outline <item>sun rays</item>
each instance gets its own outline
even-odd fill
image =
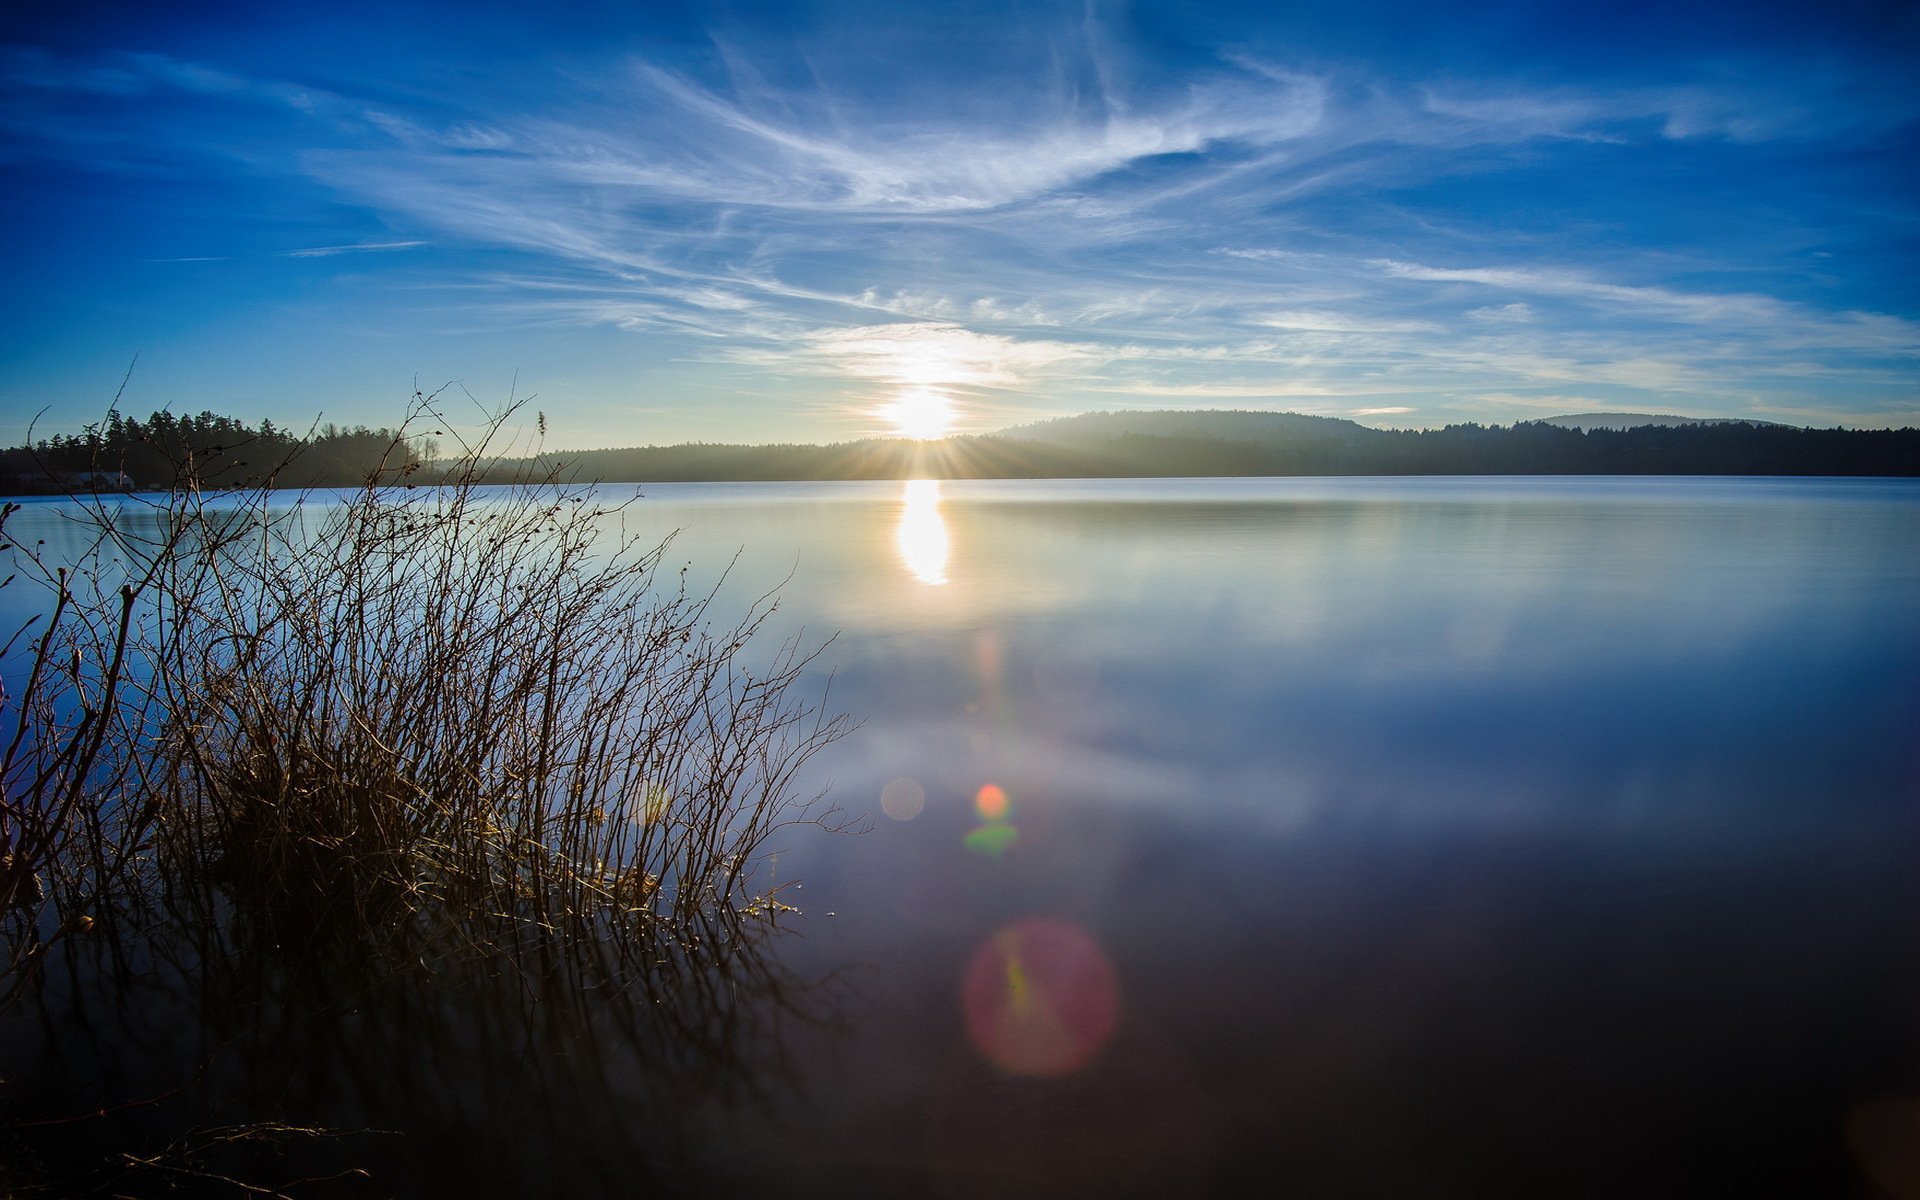
[[[891,423],[897,432],[904,437],[924,441],[938,439],[953,431],[956,415],[953,403],[946,395],[931,387],[910,387],[899,393],[893,401],[879,409],[879,415]]]

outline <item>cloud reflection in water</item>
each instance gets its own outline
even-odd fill
[[[872,962],[879,1002],[824,1078],[864,1081],[804,1116],[821,1142],[809,1182],[885,1148],[925,1147],[948,1193],[1113,1194],[1200,1178],[1242,1195],[1338,1177],[1371,1194],[1541,1194],[1501,1130],[1537,1120],[1542,1144],[1608,1194],[1645,1193],[1650,1172],[1722,1172],[1728,1187],[1834,1195],[1830,1171],[1900,1172],[1911,1113],[1886,1062],[1910,1040],[1911,1014],[1879,999],[1910,983],[1914,688],[1917,525],[1907,489],[1853,481],[1128,481],[858,485],[831,492],[763,489],[782,504],[668,501],[646,515],[690,530],[689,558],[754,547],[741,566],[777,581],[800,559],[780,620],[837,629],[835,697],[868,723],[820,765],[842,794],[878,796],[889,817],[871,839],[795,840],[780,865],[838,910],[793,949],[815,971]],[[1065,1008],[1042,1000],[1065,962],[1044,938],[1006,935],[1033,920],[1065,922],[1091,940],[1111,971],[1119,1025],[1087,1055]],[[1716,1105],[1772,1137],[1758,1153],[1671,1134]],[[809,1168],[786,1139],[764,1155],[784,1183]],[[1843,1028],[1845,1045],[1824,1059],[1781,1059],[1779,1045],[1822,1044]],[[1300,1168],[1275,1176],[1275,1130],[1286,1131]],[[1434,1090],[1409,1098],[1408,1062],[1420,1062]],[[1840,1100],[1867,1102],[1840,1141]],[[997,858],[971,842],[1012,833]]]

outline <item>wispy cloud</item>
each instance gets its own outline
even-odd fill
[[[1568,300],[1695,325],[1723,325],[1758,337],[1776,349],[1814,345],[1920,357],[1920,322],[1883,314],[1851,311],[1825,312],[1763,294],[1684,291],[1658,285],[1618,284],[1563,269],[1498,267],[1442,268],[1391,260],[1372,260],[1371,264],[1392,278],[1439,283],[1457,283]],[[1477,307],[1467,311],[1476,319],[1532,320],[1533,308],[1523,301],[1491,308]]]
[[[994,389],[1025,388],[1067,366],[1099,357],[1091,348],[1063,342],[983,334],[952,323],[921,322],[817,329],[807,333],[796,343],[768,350],[743,350],[731,356],[736,360],[773,365],[810,364],[841,377],[893,387],[917,386],[945,389]]]
[[[169,91],[217,97],[264,99],[309,112],[335,99],[330,93],[282,81],[254,79],[243,74],[159,53],[115,51],[91,54],[60,54],[40,46],[0,46],[0,80],[11,90],[129,98]]]
[[[1442,283],[1467,283],[1543,296],[1554,296],[1657,311],[1682,320],[1716,321],[1728,319],[1767,320],[1780,317],[1785,307],[1773,297],[1753,294],[1687,293],[1660,286],[1614,284],[1570,272],[1548,268],[1479,267],[1469,268],[1440,268],[1382,258],[1372,263],[1391,277]]]
[[[1526,302],[1512,302],[1503,305],[1479,307],[1468,309],[1464,315],[1470,319],[1485,322],[1508,323],[1525,323],[1534,320],[1534,308]]]
[[[1254,319],[1256,324],[1277,329],[1327,333],[1366,333],[1381,334],[1436,333],[1442,330],[1435,322],[1362,316],[1328,310],[1274,312]]]
[[[1897,285],[1850,286],[1874,270],[1854,248],[1912,222],[1911,197],[1854,198],[1858,164],[1791,210],[1799,224],[1765,255],[1693,215],[1700,181],[1731,170],[1767,200],[1741,212],[1750,228],[1791,207],[1796,162],[1816,173],[1846,138],[1871,138],[1919,115],[1911,87],[1825,68],[1789,72],[1757,59],[1683,70],[1660,62],[1617,78],[1549,70],[1407,76],[1388,64],[1234,47],[1145,45],[1095,7],[964,48],[905,19],[853,42],[718,23],[701,53],[660,45],[550,54],[538,83],[476,85],[455,70],[357,95],[302,85],[297,55],[284,72],[121,49],[0,48],[0,162],[48,161],[147,203],[142,181],[164,175],[181,193],[186,233],[152,245],[153,262],[181,249],[259,262],[356,256],[356,280],[406,267],[408,310],[368,310],[367,323],[432,320],[506,348],[536,346],[558,329],[609,340],[716,403],[772,409],[797,386],[864,400],[904,386],[942,387],[993,411],[1065,409],[1104,397],[1257,403],[1414,420],[1562,403],[1745,407],[1822,394],[1852,412],[1889,410],[1920,381],[1920,330]],[[315,223],[291,229],[244,202],[271,188],[301,196]],[[202,209],[252,238],[208,241]],[[1673,167],[1711,152],[1711,170]]]
[[[285,257],[298,258],[319,258],[345,254],[367,252],[386,252],[416,248],[429,244],[421,239],[371,243],[359,243],[302,248],[285,252]]]
[[[1116,111],[1062,104],[1027,113],[1007,127],[969,125],[939,113],[882,115],[850,122],[837,98],[781,96],[777,103],[725,96],[645,62],[632,65],[635,92],[608,98],[625,112],[641,106],[673,115],[670,127],[602,119],[536,120],[496,136],[537,159],[542,169],[590,184],[641,188],[720,203],[811,209],[938,214],[990,209],[1032,201],[1154,157],[1198,153],[1228,142],[1264,147],[1303,137],[1319,124],[1324,90],[1312,80],[1261,86],[1228,80],[1196,86],[1175,102]]]
[[[1506,137],[1625,141],[1653,136],[1669,140],[1719,139],[1736,143],[1758,143],[1787,138],[1826,137],[1900,126],[1918,116],[1910,90],[1895,89],[1857,73],[1799,65],[1789,71],[1756,71],[1740,81],[1700,80],[1601,89],[1590,86],[1541,87],[1430,85],[1419,88],[1420,111],[1438,120],[1433,131],[1479,140]]]

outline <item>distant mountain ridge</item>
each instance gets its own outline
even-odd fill
[[[1008,428],[986,436],[1066,445],[1091,439],[1130,436],[1170,437],[1275,444],[1302,437],[1333,437],[1352,442],[1378,431],[1346,419],[1304,414],[1245,410],[1151,410],[1119,412],[1092,412]]]
[[[1632,413],[1599,412],[1557,416],[1537,419],[1536,423],[1590,432],[1596,429],[1623,430],[1650,426],[1659,427],[1676,427],[1680,426],[1742,424],[1760,427],[1786,427],[1781,423],[1748,418],[1694,418],[1671,415]]]
[[[487,476],[495,482],[537,479],[559,470],[572,478],[617,483],[732,481],[1398,475],[1765,475],[1920,476],[1920,430],[1811,429],[1737,418],[1693,418],[1626,413],[1585,413],[1493,426],[1468,423],[1427,430],[1379,429],[1336,417],[1243,410],[1143,410],[1088,413],[978,434],[924,441],[880,437],[830,445],[687,444],[554,453],[497,462]],[[247,470],[232,452],[271,464],[288,456],[274,449],[282,433],[204,414],[189,425],[157,414],[150,426],[124,421],[86,435],[0,451],[0,483],[20,493],[168,485],[168,477],[141,474],[148,443],[193,434],[193,458],[205,471]],[[355,484],[400,441],[393,431],[324,429],[278,478],[302,486]],[[375,452],[363,462],[322,451],[364,444]],[[434,465],[410,459],[418,482],[432,481]],[[116,450],[130,430],[145,435]]]
[[[566,463],[582,478],[634,482],[839,479],[1532,474],[1920,475],[1920,430],[1815,430],[1746,420],[1592,414],[1495,426],[1466,423],[1435,430],[1378,429],[1337,417],[1241,410],[1146,410],[1081,414],[975,435],[959,435],[928,442],[875,438],[836,445],[738,446],[695,445],[586,452],[548,458]]]
[[[1364,440],[1368,435],[1395,432],[1362,425],[1346,418],[1252,410],[1138,410],[1134,411],[1097,411],[1011,427],[983,436],[1062,444],[1123,436],[1177,437],[1274,444],[1301,437],[1343,437],[1349,441]],[[1515,421],[1515,425],[1532,424],[1590,432],[1596,430],[1624,431],[1633,428],[1729,425],[1788,428],[1780,423],[1749,418],[1704,417],[1618,412],[1589,412]]]

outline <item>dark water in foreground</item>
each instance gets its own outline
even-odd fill
[[[758,960],[702,996],[638,997],[631,1005],[532,994],[511,980],[393,996],[340,977],[267,981],[155,969],[116,1001],[8,1014],[0,1025],[0,1101],[54,1113],[164,1093],[202,1071],[201,1086],[116,1128],[256,1119],[399,1131],[292,1149],[284,1180],[364,1164],[375,1176],[305,1187],[301,1194],[1633,1196],[1920,1196],[1920,488],[1908,481],[1444,479],[660,486],[632,512],[707,574],[744,547],[727,588],[743,600],[787,577],[780,627],[832,633],[833,701],[866,724],[816,762],[809,780],[873,822],[860,837],[796,828],[776,840],[797,907]]]

